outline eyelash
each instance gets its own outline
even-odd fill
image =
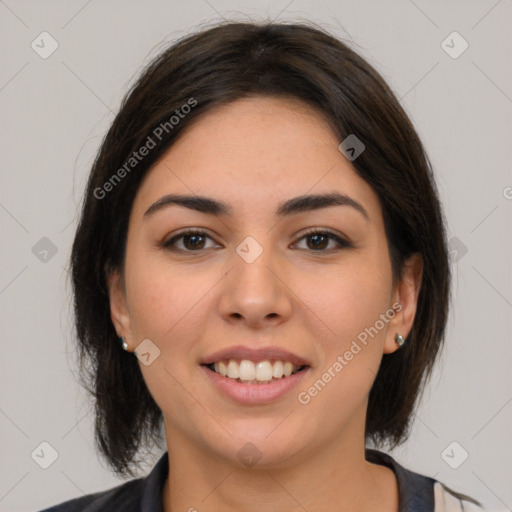
[[[297,241],[316,235],[327,235],[329,239],[333,240],[338,243],[339,247],[337,248],[314,250],[313,248],[308,250],[314,253],[325,253],[330,254],[331,252],[348,248],[352,248],[353,246],[349,241],[341,237],[335,233],[327,229],[309,228]],[[165,249],[176,252],[185,252],[192,253],[204,251],[205,249],[192,250],[184,249],[179,249],[174,246],[177,240],[179,240],[188,235],[201,235],[214,240],[206,232],[198,230],[191,229],[175,236],[168,240],[164,241],[161,245]]]

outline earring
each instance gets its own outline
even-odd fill
[[[125,340],[124,337],[120,337],[119,339],[122,344],[122,348],[125,350],[129,349],[128,348],[128,344]]]
[[[395,342],[401,347],[404,345],[405,341],[404,337],[401,334],[397,333],[395,337]]]

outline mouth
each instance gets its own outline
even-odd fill
[[[268,404],[285,397],[304,380],[312,368],[311,362],[293,353],[277,347],[255,348],[248,346],[236,346],[221,350],[207,356],[200,362],[200,366],[211,384],[223,395],[241,404],[250,405],[259,405]]]
[[[235,381],[239,383],[261,385],[281,380],[296,374],[307,369],[309,365],[298,365],[286,360],[264,360],[256,362],[248,359],[236,360],[238,359],[224,359],[208,364],[203,364],[207,369],[221,376]]]

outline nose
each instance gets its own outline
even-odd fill
[[[272,250],[265,248],[261,254],[253,261],[245,259],[236,252],[233,253],[232,266],[223,283],[222,295],[220,301],[220,313],[227,322],[237,324],[244,324],[248,327],[261,329],[270,326],[276,326],[289,318],[292,311],[292,299],[293,293],[287,285],[283,268],[277,265],[277,259],[272,257]]]

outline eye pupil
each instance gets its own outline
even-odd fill
[[[190,246],[187,242],[188,241],[192,240],[190,239],[195,239],[197,243],[197,239],[203,239],[203,244],[204,242],[204,238],[202,235],[195,233],[197,234],[185,235],[183,236],[183,240],[184,246],[188,249],[192,248],[192,249],[196,248],[197,250],[198,246],[198,245],[202,245],[200,241],[199,244],[193,242]]]
[[[327,237],[323,234],[315,234],[313,235],[309,236],[310,240],[314,240],[317,242],[313,242],[313,248],[317,248],[316,249],[325,247],[325,241],[327,240],[328,242],[328,237]],[[315,243],[318,242],[319,239],[323,239],[323,241],[324,243],[320,242],[320,244]]]

